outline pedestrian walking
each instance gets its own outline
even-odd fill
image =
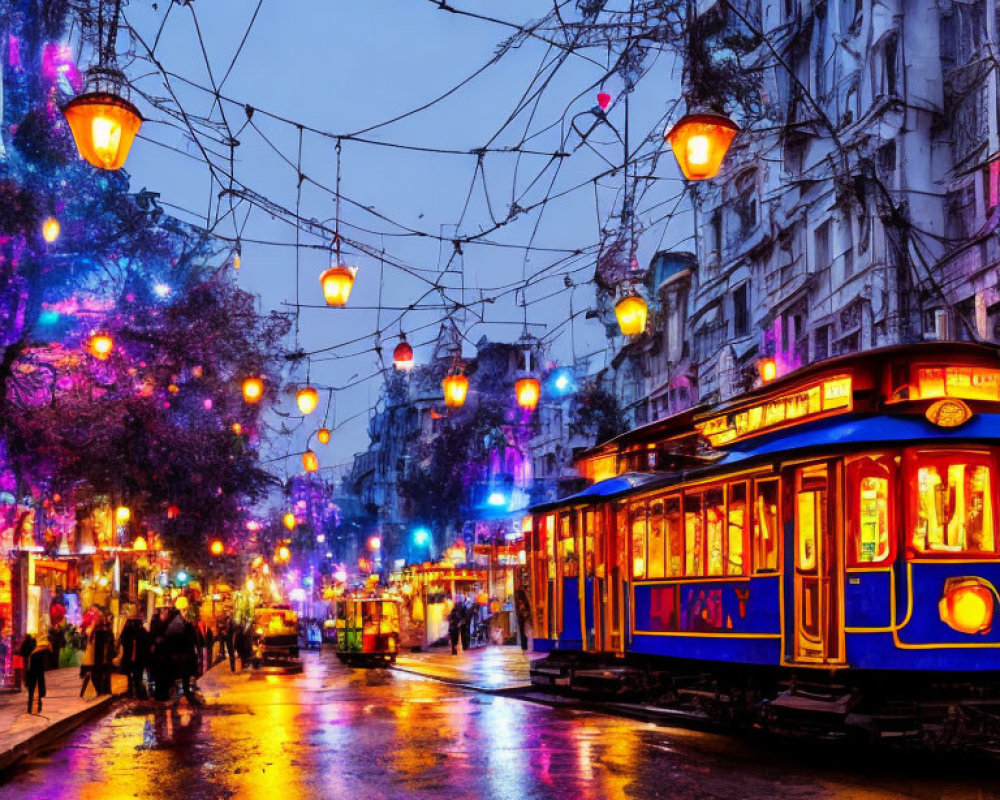
[[[150,636],[143,624],[141,617],[137,611],[126,623],[119,639],[119,646],[122,652],[122,659],[121,666],[128,679],[127,696],[145,700],[148,696],[143,682],[143,675],[148,665],[150,650]]]
[[[165,701],[169,699],[171,687],[174,681],[171,671],[171,665],[166,638],[166,628],[170,610],[164,607],[150,622],[150,644],[149,673],[153,686],[153,696],[156,701]]]
[[[106,615],[94,628],[94,662],[92,682],[98,695],[111,694],[111,677],[113,670],[116,651],[115,639],[110,615]]]
[[[476,608],[473,597],[470,593],[465,599],[463,618],[461,629],[461,639],[463,652],[469,650],[471,646],[471,629],[476,613]]]
[[[520,644],[522,651],[527,651],[528,647],[528,637],[527,630],[530,620],[530,605],[527,593],[524,588],[518,588],[515,593],[515,613],[517,621]]]
[[[460,594],[456,599],[448,616],[448,628],[452,654],[457,656],[457,648],[463,628],[466,622],[466,617],[464,600]]]
[[[165,642],[171,665],[171,675],[181,680],[183,693],[191,705],[201,705],[192,689],[191,680],[196,674],[198,664],[197,631],[194,625],[185,619],[179,609],[171,609],[169,621],[166,628]]]
[[[92,622],[85,630],[87,631],[85,645],[81,660],[80,675],[82,683],[79,695],[82,699],[89,683],[94,684],[95,644],[95,627]]]
[[[42,700],[46,695],[45,672],[51,652],[49,641],[45,634],[40,633],[37,642],[28,657],[26,663],[26,681],[28,693],[27,713],[31,714],[33,701],[37,691],[37,711],[40,715],[42,708]]]

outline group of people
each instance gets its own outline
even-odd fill
[[[97,606],[92,606],[84,616],[81,627],[85,642],[80,669],[81,684],[80,697],[92,686],[98,696],[111,693],[111,675],[117,669],[128,677],[127,696],[147,700],[151,691],[154,700],[167,701],[179,682],[182,692],[191,704],[201,704],[195,692],[197,679],[215,663],[217,643],[219,660],[228,657],[231,671],[236,673],[236,659],[240,658],[241,668],[252,660],[252,637],[245,626],[229,619],[220,619],[215,629],[203,619],[193,623],[176,607],[164,608],[154,615],[147,627],[138,612],[127,620],[116,641],[112,617]],[[37,699],[37,713],[42,712],[42,701],[46,694],[45,671],[51,666],[53,649],[50,635],[25,635],[18,652],[23,662],[28,693],[27,710],[31,714]]]
[[[473,644],[487,644],[490,640],[490,627],[494,609],[488,603],[480,603],[473,594],[464,595],[459,593],[448,615],[448,628],[452,654],[457,656],[459,641],[464,652]],[[528,644],[527,628],[530,620],[530,609],[527,594],[522,588],[515,593],[515,612],[517,619],[521,649],[526,651]]]

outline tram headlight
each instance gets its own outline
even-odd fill
[[[996,591],[990,583],[980,578],[972,577],[950,578],[946,581],[943,594],[939,604],[939,612],[941,620],[955,630],[966,634],[986,633],[990,631],[994,610],[994,596]]]

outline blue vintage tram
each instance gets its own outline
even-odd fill
[[[581,493],[533,509],[529,543],[536,650],[602,655],[626,664],[639,658],[675,669],[680,662],[757,669],[766,667],[779,676],[906,674],[983,681],[1000,672],[1000,625],[992,625],[1000,595],[1000,544],[998,490],[1000,463],[1000,357],[995,347],[933,343],[836,358],[795,371],[725,405],[693,412],[631,432],[586,454],[583,466],[603,478]]]

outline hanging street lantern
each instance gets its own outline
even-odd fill
[[[129,508],[125,506],[120,506],[116,508],[115,515],[116,521],[119,526],[123,526],[127,524],[131,517],[131,512]]]
[[[69,101],[62,109],[81,157],[95,167],[106,170],[118,170],[124,165],[130,149],[143,121],[139,109],[120,94],[125,80],[117,71],[101,67],[91,70],[88,81],[92,90]]]
[[[303,415],[307,415],[311,413],[317,408],[319,400],[318,390],[311,386],[306,386],[298,390],[296,397],[296,401],[299,409]]]
[[[445,403],[447,407],[454,408],[458,408],[463,406],[465,402],[468,388],[468,378],[461,374],[453,374],[444,378],[442,382]]]
[[[243,432],[243,428],[242,424],[238,422],[234,422],[231,427],[233,434],[237,436],[241,436]]]
[[[239,271],[241,269],[242,261],[241,256],[241,252],[238,248],[233,255],[232,264],[235,271]]]
[[[142,535],[138,535],[133,542],[132,546],[132,550],[136,552],[144,552],[148,550],[148,545],[146,539]]]
[[[515,393],[518,406],[526,410],[531,411],[535,409],[538,403],[540,392],[540,384],[538,380],[532,377],[526,377],[515,382]]]
[[[681,120],[672,127],[665,137],[670,144],[682,172],[687,179],[692,181],[710,179],[717,174],[734,137],[741,129],[726,116],[712,112],[687,113]]]
[[[59,237],[61,229],[59,221],[54,217],[49,217],[43,221],[42,228],[42,236],[45,242],[50,243],[54,243]]]
[[[255,404],[259,402],[263,396],[264,386],[263,380],[259,377],[253,376],[245,379],[242,384],[242,393],[245,402],[249,404]]]
[[[317,455],[312,450],[306,450],[302,456],[302,463],[304,471],[308,473],[318,472],[319,464]]]
[[[318,441],[322,444],[328,444],[331,438],[331,431],[327,428],[323,427],[318,430],[316,436]]]
[[[289,531],[294,530],[297,521],[295,516],[293,512],[289,511],[284,514],[282,519],[284,527]]]
[[[320,281],[326,303],[332,307],[345,307],[351,293],[356,273],[356,269],[341,265],[337,265],[328,269],[321,274]]]
[[[394,349],[393,354],[393,360],[395,368],[406,372],[414,366],[414,355],[412,347],[406,340],[405,334],[401,334],[400,341]]]
[[[96,333],[91,336],[88,345],[89,352],[96,358],[103,361],[108,359],[112,352],[114,345],[112,337],[105,333]]]
[[[645,332],[647,316],[647,303],[643,298],[634,293],[628,293],[615,305],[615,311],[622,334],[626,336],[636,336]]]
[[[769,383],[776,379],[778,374],[776,361],[772,358],[768,357],[758,361],[758,370],[762,383]]]
[[[209,548],[210,552],[213,556],[221,556],[224,552],[224,545],[222,541],[218,539],[214,539],[210,544]]]
[[[286,562],[290,560],[290,550],[288,546],[282,543],[277,549],[275,555],[275,561],[281,563]]]
[[[597,97],[598,106],[602,112],[606,112],[610,106],[612,101],[612,98],[610,94],[606,92],[600,92]]]

